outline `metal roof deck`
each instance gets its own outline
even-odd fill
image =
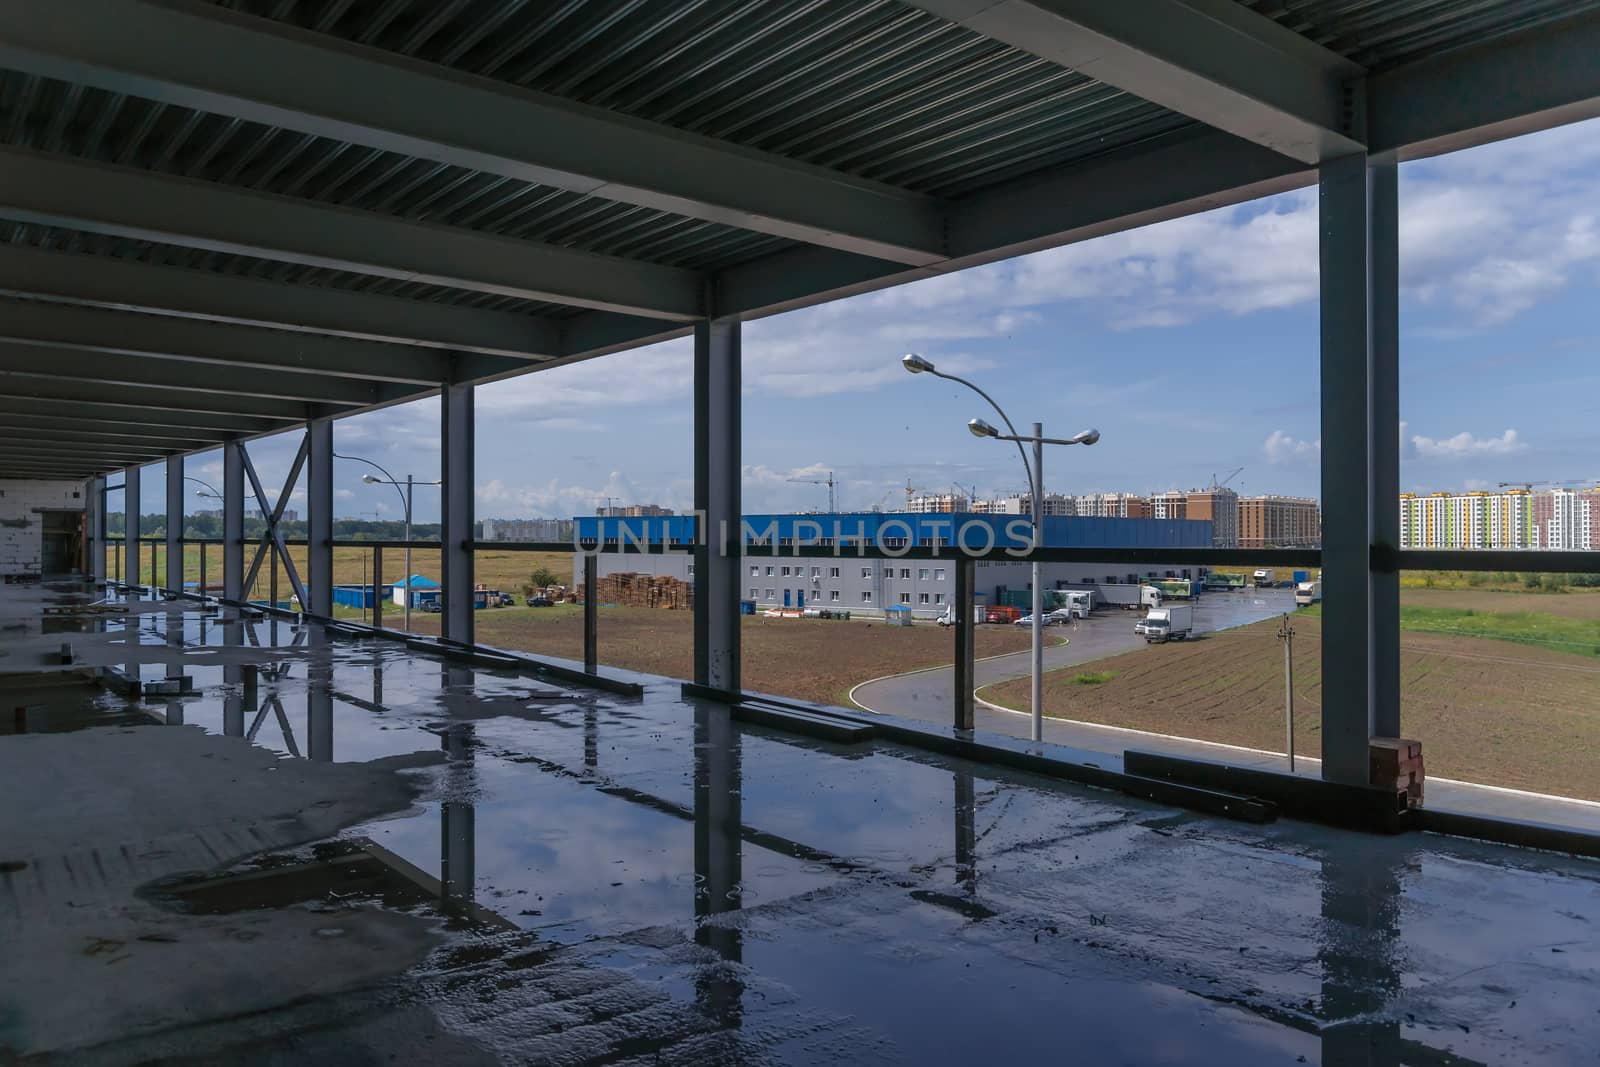
[[[0,0],[0,296],[0,410],[37,449],[0,451],[0,475],[86,475],[120,467],[127,450],[41,457],[87,415],[184,433],[150,454],[176,454],[296,422],[429,395],[446,382],[485,381],[684,334],[701,317],[753,318],[1305,185],[1320,161],[1362,151],[1423,156],[1600,113],[1600,0],[876,0],[168,0]],[[206,364],[205,388],[173,368]]]

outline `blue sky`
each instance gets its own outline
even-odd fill
[[[823,507],[826,488],[789,480],[837,475],[841,507],[895,506],[908,479],[918,488],[976,487],[983,493],[1015,490],[1023,478],[1011,446],[969,437],[964,422],[987,413],[978,399],[950,383],[904,374],[897,357],[909,349],[980,382],[1020,425],[1039,419],[1053,435],[1095,425],[1105,436],[1096,448],[1054,449],[1046,462],[1047,489],[1062,492],[1188,488],[1242,466],[1232,484],[1245,493],[1318,494],[1317,259],[1315,190],[1303,190],[745,325],[745,503],[749,512]],[[1417,490],[1479,488],[1503,481],[1595,478],[1595,399],[1600,392],[1600,119],[1402,167],[1402,485]],[[478,394],[477,506],[480,517],[589,513],[604,497],[687,508],[692,498],[691,345],[678,341],[486,386]],[[438,477],[438,403],[432,401],[338,421],[335,449],[372,457],[399,476]],[[400,509],[391,489],[361,484],[361,464],[338,463],[335,482],[340,515],[394,517]],[[294,445],[283,438],[251,446],[264,482],[279,484]],[[215,482],[221,475],[217,454],[190,457],[188,472]],[[146,470],[145,511],[162,510],[159,466]],[[437,490],[418,490],[418,518],[437,517]]]

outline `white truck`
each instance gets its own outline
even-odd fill
[[[1252,575],[1253,583],[1257,588],[1267,588],[1276,585],[1275,571],[1271,570],[1255,570]]]
[[[1322,598],[1322,582],[1318,581],[1299,582],[1295,588],[1294,601],[1297,606],[1305,606],[1320,602]]]
[[[1108,607],[1120,607],[1126,610],[1156,607],[1162,603],[1162,598],[1158,589],[1149,585],[1117,584],[1103,584],[1094,588],[1091,592]]]
[[[1184,640],[1191,634],[1193,627],[1193,606],[1185,604],[1175,604],[1170,606],[1150,609],[1144,620],[1144,635],[1147,643],[1163,643],[1168,640]]]
[[[952,603],[947,605],[944,611],[935,621],[942,627],[950,627],[956,624],[955,605]],[[974,622],[981,624],[986,620],[986,607],[980,604],[974,606]]]
[[[1068,612],[1068,618],[1087,619],[1092,609],[1094,596],[1093,591],[1064,590],[1055,592],[1055,597],[1059,603],[1059,609]]]

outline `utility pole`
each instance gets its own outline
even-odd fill
[[[1292,773],[1295,769],[1295,754],[1293,672],[1292,647],[1295,631],[1290,623],[1288,614],[1284,612],[1277,636],[1283,642],[1285,653],[1286,721],[1288,770]]]

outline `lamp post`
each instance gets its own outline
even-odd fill
[[[928,373],[966,386],[987,401],[994,409],[1010,432],[1005,434],[982,419],[969,420],[968,429],[975,436],[1015,442],[1030,486],[1031,522],[1033,528],[1032,547],[1035,551],[1042,545],[1043,445],[1094,445],[1100,438],[1099,430],[1084,430],[1066,439],[1044,438],[1042,424],[1034,422],[1030,436],[1019,435],[1003,409],[988,394],[974,384],[960,377],[936,370],[935,366],[920,355],[909,353],[902,357],[902,364],[909,373]],[[1030,654],[1031,668],[1031,740],[1042,741],[1042,659],[1043,598],[1041,565],[1036,557],[1031,564],[1032,601]],[[1033,445],[1033,462],[1029,463],[1024,443]]]
[[[412,557],[411,534],[413,494],[416,485],[441,485],[442,481],[420,482],[409,474],[403,483],[394,478],[385,468],[368,459],[334,453],[336,458],[365,463],[383,473],[381,478],[371,474],[363,475],[362,482],[369,484],[387,484],[395,487],[403,505],[405,550],[405,589],[403,627],[409,633],[409,622],[413,592],[411,584],[412,570]],[[378,588],[381,584],[381,576],[374,574],[374,597],[378,595]]]

